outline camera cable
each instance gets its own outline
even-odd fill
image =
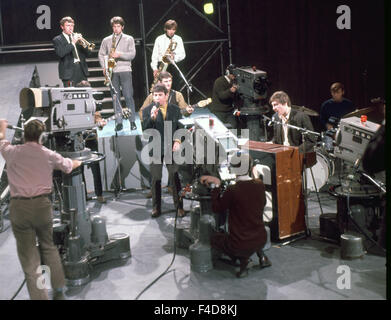
[[[26,279],[24,279],[22,283],[18,289],[15,293],[10,300],[14,300],[15,298],[19,293],[23,287],[26,282]]]
[[[170,272],[174,271],[175,269],[169,271],[169,270],[173,264],[176,256],[176,246],[177,248],[176,240],[177,242],[176,235],[176,229],[178,213],[178,210],[176,210],[175,218],[174,223],[174,251],[172,259],[165,271],[164,271],[155,279],[149,284],[136,296],[135,300],[138,300],[140,296],[156,283],[162,277]]]

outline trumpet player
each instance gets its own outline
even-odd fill
[[[150,65],[153,71],[154,78],[158,76],[159,66],[160,63],[163,63],[162,60],[163,57],[166,53],[171,41],[176,43],[175,49],[170,54],[170,58],[176,63],[181,61],[185,59],[186,55],[184,47],[182,38],[175,34],[177,30],[177,22],[174,20],[167,20],[164,25],[164,29],[165,33],[157,37],[154,44]],[[162,70],[166,72],[165,68]]]
[[[88,56],[89,52],[88,48],[84,48],[79,42],[83,39],[81,34],[74,34],[74,20],[68,16],[62,18],[60,21],[60,26],[62,30],[62,33],[53,39],[53,44],[57,55],[60,59],[58,68],[59,72],[59,78],[62,80],[64,87],[74,86],[78,83],[84,80],[87,80],[88,72],[88,67],[86,61],[86,56]]]
[[[116,16],[111,19],[110,22],[113,32],[110,36],[105,37],[102,41],[98,55],[101,67],[103,68],[103,72],[106,77],[108,60],[112,59],[114,66],[112,70],[112,75],[111,82],[116,92],[112,91],[114,110],[116,114],[122,114],[122,107],[119,103],[120,101],[121,89],[122,87],[122,93],[125,99],[126,106],[132,111],[129,119],[131,130],[136,130],[137,128],[135,121],[135,103],[133,97],[132,72],[132,66],[131,61],[135,58],[136,52],[134,38],[131,36],[123,33],[125,23],[122,17]],[[122,119],[116,119],[116,130],[119,131],[122,129]],[[117,93],[116,97],[113,95]]]

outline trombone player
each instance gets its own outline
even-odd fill
[[[104,38],[102,41],[98,55],[100,64],[103,69],[103,73],[106,78],[111,76],[112,77],[111,81],[116,92],[118,94],[116,100],[113,95],[113,103],[115,114],[122,114],[122,106],[119,104],[120,100],[121,88],[125,100],[126,106],[132,111],[129,119],[131,130],[136,130],[137,128],[135,121],[135,103],[133,97],[132,72],[132,66],[131,62],[135,57],[136,53],[134,37],[123,33],[125,23],[122,17],[116,16],[111,19],[110,22],[113,32],[113,34]],[[107,65],[111,60],[113,64],[112,69],[112,75],[107,75],[106,72]],[[116,119],[116,130],[118,131],[122,130],[122,119]],[[111,94],[116,93],[112,90]]]
[[[68,16],[62,18],[60,21],[60,26],[62,30],[61,34],[55,37],[52,41],[57,55],[60,59],[58,68],[59,72],[59,78],[62,80],[64,87],[74,86],[78,83],[84,80],[87,80],[88,72],[88,68],[85,57],[89,55],[89,46],[84,47],[81,43],[85,42],[81,34],[74,33],[74,20]]]

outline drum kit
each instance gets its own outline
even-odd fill
[[[308,180],[307,190],[313,192],[319,190],[329,182],[329,178],[337,174],[342,175],[344,169],[343,165],[337,165],[337,160],[339,160],[334,154],[334,148],[336,144],[336,138],[339,127],[339,123],[335,123],[335,126],[323,132],[321,132],[320,139],[317,143],[315,148],[316,156],[316,163],[312,168],[314,179],[311,178],[310,168],[306,168],[307,182]],[[359,117],[373,111],[372,107],[358,109],[343,116],[342,119],[353,117]],[[292,109],[303,112],[309,116],[319,116],[319,113],[303,106],[292,105]]]

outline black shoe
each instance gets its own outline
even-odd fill
[[[123,124],[122,123],[118,123],[117,125],[116,123],[116,126],[115,130],[117,131],[121,131],[123,128]]]
[[[153,209],[151,215],[152,218],[156,218],[160,216],[161,215],[161,211],[157,209]]]
[[[131,124],[131,130],[137,130],[137,126],[136,126],[135,122],[131,122],[130,126]]]
[[[259,258],[260,269],[261,268],[269,267],[273,264],[271,262],[266,255],[263,255],[263,256]]]
[[[186,213],[184,210],[184,209],[179,208],[177,211],[179,212],[177,214],[179,218],[181,218],[185,217]]]

